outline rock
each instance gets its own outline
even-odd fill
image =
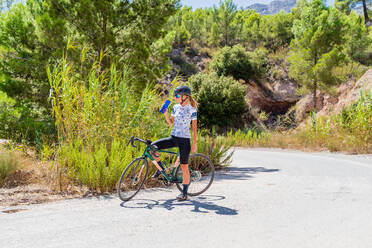
[[[335,104],[334,108],[334,112],[337,113],[341,112],[343,108],[347,107],[348,106],[354,102],[360,99],[360,91],[362,90],[365,92],[369,92],[372,88],[372,69],[369,69],[356,83],[350,82],[346,84],[341,86],[338,90],[337,94],[338,96],[338,100],[337,104]]]
[[[196,64],[201,61],[201,57],[200,56],[196,56],[192,58],[192,62],[195,64]]]
[[[197,63],[197,68],[199,71],[203,71],[205,68],[205,66],[203,62],[202,61]]]
[[[289,81],[290,82],[284,81],[278,81],[273,84],[273,96],[275,100],[280,101],[292,102],[296,102],[299,98],[296,94],[297,83]]]
[[[172,60],[176,59],[177,58],[181,57],[181,51],[179,49],[175,48],[174,50],[173,48],[169,55]]]
[[[287,110],[297,102],[298,98],[296,95],[296,83],[290,84],[283,82],[278,82],[274,85],[273,89],[270,89],[261,83],[259,84],[253,81],[250,81],[247,87],[247,92],[246,94],[247,100],[252,106],[261,110],[275,114],[283,114],[287,112]]]
[[[313,109],[313,95],[311,94],[307,94],[298,101],[296,105],[296,120],[299,122],[303,121],[309,114]],[[318,111],[323,108],[323,106],[324,94],[317,92],[316,101],[316,111]]]

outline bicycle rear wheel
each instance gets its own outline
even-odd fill
[[[213,181],[215,169],[213,164],[210,160],[207,155],[195,153],[190,155],[189,158],[190,182],[188,190],[188,195],[192,196],[196,196],[201,194],[207,190],[211,185]],[[182,192],[182,171],[180,165],[176,168],[176,173],[178,181],[176,184],[178,189]]]
[[[122,174],[118,184],[118,192],[119,198],[123,201],[127,201],[133,198],[139,191],[142,187],[147,177],[148,172],[149,168],[148,164],[147,159],[143,158],[144,157],[140,157],[133,160],[126,168]]]

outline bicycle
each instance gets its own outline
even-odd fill
[[[179,162],[179,153],[167,150],[159,150],[155,145],[151,145],[151,140],[143,140],[139,138],[133,137],[128,141],[133,147],[137,147],[134,143],[134,141],[138,141],[144,143],[146,146],[142,156],[135,158],[125,169],[122,174],[118,184],[118,192],[119,198],[123,201],[128,201],[134,197],[138,193],[149,178],[148,174],[149,170],[148,158],[156,167],[158,166],[150,151],[155,155],[156,152],[161,153],[165,153],[177,157],[172,169],[170,169],[171,160],[168,164],[164,163],[163,165],[165,170],[161,174],[158,180],[162,180],[167,187],[175,183],[179,191],[182,191],[182,171]],[[196,153],[194,154],[190,154],[189,159],[190,183],[188,191],[188,196],[196,196],[205,192],[211,185],[213,181],[215,169],[213,164],[207,156],[203,154]]]

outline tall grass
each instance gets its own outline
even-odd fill
[[[230,165],[232,161],[232,157],[234,153],[233,149],[234,141],[226,139],[222,136],[211,135],[205,136],[198,134],[197,143],[198,143],[197,148],[197,152],[205,154],[209,157],[216,168],[223,167]]]
[[[267,132],[262,132],[255,130],[250,129],[246,130],[238,130],[235,132],[231,131],[227,133],[226,138],[229,143],[233,143],[236,146],[259,146],[265,144],[270,136],[271,135]]]
[[[59,64],[52,69],[48,69],[48,75],[51,87],[51,93],[50,98],[58,132],[59,147],[56,155],[59,186],[61,190],[71,180],[76,183],[88,186],[89,189],[103,192],[114,189],[122,170],[134,156],[139,155],[139,149],[134,149],[126,145],[126,141],[132,136],[155,140],[159,137],[165,137],[169,132],[162,115],[158,114],[157,107],[161,104],[153,91],[148,88],[144,89],[141,95],[133,92],[127,82],[128,71],[119,72],[113,64],[108,71],[102,71],[99,61],[92,66],[87,81],[82,81],[72,74],[72,65],[64,58]]]

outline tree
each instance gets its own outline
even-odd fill
[[[366,0],[361,0],[362,1],[363,7],[363,11],[365,19],[365,23],[366,23],[370,20],[369,19],[367,8]],[[359,2],[360,0],[356,0],[355,2]]]
[[[371,37],[367,34],[367,29],[363,22],[360,21],[360,18],[356,12],[352,12],[346,18],[348,26],[346,37],[347,39],[345,44],[347,53],[350,58],[355,61],[358,61],[359,63],[368,64],[368,58],[369,56],[367,52],[367,47],[372,43]]]
[[[35,104],[39,107],[46,107],[47,103],[46,98],[49,90],[45,67],[49,58],[53,57],[53,53],[38,40],[37,34],[37,29],[32,21],[32,17],[23,4],[15,4],[8,11],[1,13],[0,24],[0,90],[4,91],[11,97],[17,100],[19,105],[31,103]]]
[[[268,15],[262,16],[261,20],[260,29],[262,40],[263,45],[267,48],[274,50],[282,46],[290,43],[290,41],[293,37],[292,31],[291,31],[293,24],[292,14],[287,14],[282,11],[274,15]]]
[[[26,4],[20,3],[11,5],[9,9],[5,7],[0,13],[0,90],[16,101],[14,106],[18,109],[22,110],[20,119],[24,124],[26,118],[29,122],[23,126],[29,126],[37,120],[46,121],[51,121],[50,106],[47,100],[50,92],[50,87],[45,67],[56,64],[58,60],[65,56],[73,65],[73,76],[82,80],[79,82],[86,82],[93,62],[100,61],[100,73],[109,69],[112,63],[116,63],[118,71],[128,69],[128,80],[139,92],[143,90],[147,84],[153,84],[168,68],[168,62],[167,55],[170,50],[174,35],[165,31],[164,26],[170,16],[174,14],[178,8],[178,0],[61,0],[27,0]],[[65,50],[68,45],[74,49]],[[4,6],[1,0],[0,7]],[[13,2],[8,0],[4,2]]]
[[[346,57],[343,45],[345,41],[345,33],[347,33],[347,24],[344,17],[341,12],[334,8],[327,8],[324,4],[322,0],[314,0],[306,4],[301,13],[301,18],[294,21],[293,29],[294,37],[290,45],[292,50],[288,61],[290,65],[289,70],[289,75],[293,78],[307,90],[313,90],[313,120],[315,124],[316,99],[316,95],[318,87],[322,90],[329,90],[331,86],[338,83],[337,78],[333,76],[332,69],[345,61]]]
[[[235,38],[235,31],[236,25],[234,25],[234,19],[237,12],[237,7],[233,2],[232,0],[226,0],[223,2],[221,2],[219,8],[214,7],[213,12],[213,14],[214,20],[222,34],[223,40],[224,45],[230,45],[231,41]]]
[[[128,66],[132,72],[131,79],[134,82],[141,88],[148,83],[153,82],[157,76],[148,66],[148,62],[151,55],[151,47],[152,43],[166,35],[163,28],[169,17],[175,13],[177,9],[178,0],[135,0],[131,1],[127,0],[123,1],[117,0],[67,0],[63,1],[55,0],[46,0],[44,4],[46,7],[46,21],[40,23],[40,28],[46,33],[50,32],[50,27],[55,25],[60,26],[64,33],[60,35],[59,40],[64,39],[66,42],[66,34],[73,35],[74,40],[91,48],[96,58],[103,51],[106,55],[102,61],[102,68],[104,69],[114,61],[118,64]]]
[[[90,66],[102,53],[106,54],[101,61],[102,71],[115,61],[119,70],[125,67],[131,71],[131,81],[140,90],[146,84],[155,82],[156,77],[161,77],[163,71],[167,69],[166,51],[170,46],[165,51],[160,39],[169,43],[169,38],[163,28],[168,19],[178,8],[178,0],[137,0],[131,1],[109,0],[104,1],[92,0],[66,0],[62,1],[52,0],[28,0],[26,5],[21,3],[13,5],[10,9],[1,13],[0,28],[0,89],[7,93],[10,97],[17,99],[19,104],[29,103],[37,108],[48,106],[49,85],[45,69],[48,64],[53,64],[64,55],[69,38],[75,49],[69,49],[68,59],[74,62],[75,75],[80,77],[90,70]],[[85,58],[80,58],[83,50]]]
[[[0,0],[0,11],[7,9],[11,9],[10,8],[12,5],[14,1],[15,0]]]
[[[334,4],[335,8],[336,8],[342,12],[348,15],[350,14],[351,10],[351,6],[350,6],[353,1],[354,0],[335,0]]]
[[[214,46],[218,46],[219,42],[219,34],[218,25],[217,27],[216,23],[213,23],[211,28],[211,32],[210,37],[209,45]]]
[[[364,19],[366,24],[369,20],[368,11],[366,0],[335,0],[335,7],[339,10],[346,14],[350,14],[351,10],[351,5],[354,3],[362,2]]]
[[[254,48],[258,46],[262,39],[262,34],[260,30],[261,28],[261,22],[262,18],[261,15],[253,11],[249,15],[245,20],[243,26],[243,32],[245,37],[248,42],[252,43]]]

